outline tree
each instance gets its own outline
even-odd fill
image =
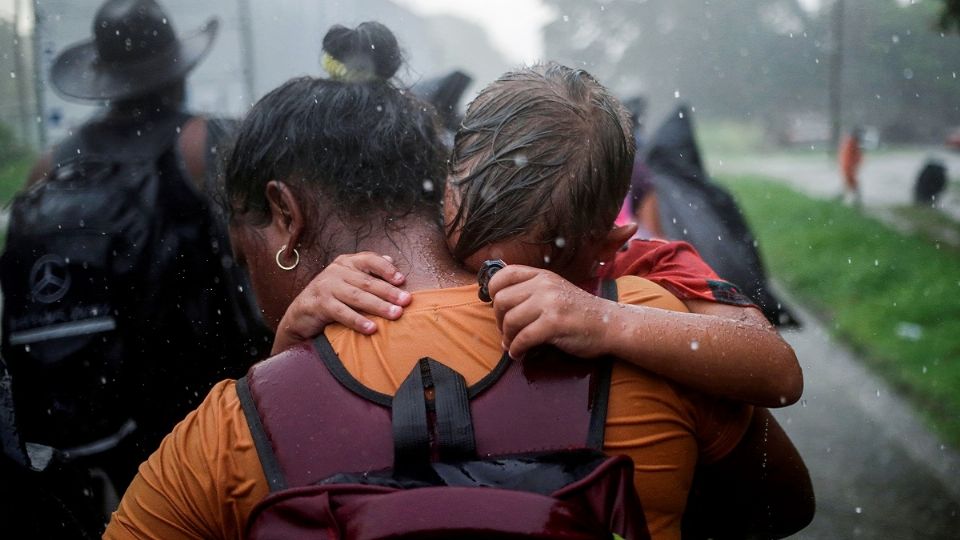
[[[643,92],[657,113],[663,114],[679,100],[690,101],[700,116],[753,121],[776,129],[799,115],[826,115],[828,67],[831,49],[830,2],[821,2],[822,9],[808,12],[794,0],[740,0],[731,3],[712,0],[662,0],[630,1],[546,0],[559,15],[545,30],[546,57],[586,68],[623,96]],[[940,3],[920,2],[908,5],[898,0],[846,0],[843,94],[845,129],[855,124],[878,126],[887,140],[940,140],[946,127],[960,123],[958,103],[960,42],[929,29],[939,13]]]
[[[955,30],[960,33],[960,0],[942,0],[943,4],[938,21],[939,26],[943,31],[948,32]]]

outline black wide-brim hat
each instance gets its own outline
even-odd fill
[[[50,75],[52,86],[65,98],[86,101],[120,100],[143,96],[184,78],[209,52],[219,28],[219,21],[212,17],[198,31],[177,38],[165,13],[153,0],[109,0],[99,11],[94,22],[94,38],[71,46],[55,58]]]

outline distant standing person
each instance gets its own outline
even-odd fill
[[[859,170],[863,157],[862,146],[863,131],[861,127],[856,127],[842,140],[839,150],[839,163],[844,185],[842,199],[845,204],[859,207],[862,203],[858,177]]]

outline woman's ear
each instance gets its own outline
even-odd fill
[[[295,248],[300,245],[305,226],[305,217],[302,207],[298,198],[288,185],[281,181],[272,180],[266,184],[266,196],[270,211],[270,227],[275,235],[280,238],[284,245]]]
[[[613,260],[618,250],[632,238],[636,233],[639,226],[635,223],[629,223],[627,224],[613,227],[601,241],[600,249],[597,255],[597,260],[601,262],[607,262]]]

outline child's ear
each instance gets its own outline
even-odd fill
[[[632,238],[636,233],[639,226],[635,223],[630,223],[624,225],[614,226],[601,241],[601,245],[600,250],[597,255],[597,260],[603,262],[611,261],[615,256],[618,250]]]

